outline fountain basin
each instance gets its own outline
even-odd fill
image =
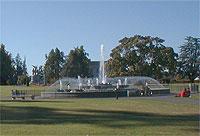
[[[63,98],[103,98],[116,97],[116,91],[115,93],[112,89],[102,90],[97,90],[93,89],[95,90],[85,90],[82,92],[41,92],[41,97],[44,98],[58,98],[56,99]],[[138,91],[140,90],[136,88],[127,89],[123,88],[118,91],[117,92],[118,97],[131,97],[138,96],[137,90]],[[156,88],[151,90],[154,96],[155,95],[159,95],[170,94],[170,90],[167,88]]]
[[[114,91],[110,92],[112,91],[104,91],[98,92],[100,91],[96,91],[94,92],[61,92],[63,93],[59,92],[42,92],[41,95],[42,98],[99,98],[112,97],[116,97],[116,95]],[[125,97],[127,96],[127,92],[125,91],[119,91],[118,93],[118,97]]]

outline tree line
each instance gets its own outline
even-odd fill
[[[71,50],[67,56],[63,55],[65,54],[57,48],[51,50],[48,55],[45,55],[46,61],[44,65],[44,72],[45,78],[47,83],[52,83],[62,77],[79,77],[77,76],[86,77],[90,77],[89,68],[90,59],[88,58],[89,54],[84,50],[83,46],[79,46],[81,47],[77,47]]]
[[[29,79],[27,71],[26,63],[26,59],[22,60],[19,54],[19,52],[14,59],[11,54],[5,50],[5,45],[1,44],[0,51],[0,84],[3,85],[7,84],[11,85],[20,84],[29,84]]]
[[[189,79],[192,83],[196,77],[200,75],[200,38],[195,38],[190,36],[185,38],[184,44],[180,46],[180,50],[179,54],[175,53],[172,47],[166,47],[164,44],[165,41],[163,39],[156,37],[136,35],[128,38],[126,37],[119,41],[119,45],[113,49],[107,64],[107,69],[108,73],[107,73],[109,77],[122,76],[148,76],[164,82],[168,82],[175,81],[182,79]]]
[[[180,46],[180,50],[179,54],[174,52],[173,48],[165,46],[165,40],[158,37],[135,35],[132,37],[124,37],[123,39],[119,40],[119,44],[114,48],[113,48],[109,58],[106,63],[106,73],[107,77],[126,76],[148,76],[164,82],[168,82],[175,81],[183,79],[189,80],[193,82],[195,78],[200,75],[200,38],[191,37],[191,36],[186,37],[184,43]],[[58,48],[52,49],[49,53],[45,55],[45,63],[42,67],[43,76],[45,76],[45,81],[50,84],[63,77],[75,77],[79,76],[84,77],[90,77],[92,76],[89,70],[89,65],[91,61],[89,58],[89,54],[84,50],[83,46],[74,48],[70,51],[68,55],[64,55],[64,52],[59,50]],[[5,46],[1,44],[0,54],[1,56],[1,84],[15,84],[19,83],[24,84],[27,79],[26,61],[20,58],[19,54],[13,59],[10,54],[5,50]]]

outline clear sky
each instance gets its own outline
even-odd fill
[[[114,1],[95,2],[89,1],[78,1],[74,2],[70,1],[9,1],[1,0],[1,43],[5,44],[8,51],[15,57],[18,52],[22,58],[25,56],[27,60],[27,65],[29,74],[31,73],[32,65],[42,65],[45,61],[45,54],[49,53],[50,50],[57,47],[67,55],[72,48],[83,45],[91,60],[99,60],[100,56],[100,45],[105,44],[105,57],[108,58],[112,48],[116,47],[119,40],[126,36],[129,37],[137,34],[155,36],[165,39],[165,46],[172,46],[176,52],[180,51],[178,47],[183,43],[185,36],[191,36],[200,37],[200,31],[199,25],[200,15],[200,3],[198,0],[194,1],[154,1]]]

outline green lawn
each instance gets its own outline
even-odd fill
[[[174,100],[179,99],[179,102],[183,99],[184,103],[174,103],[157,99],[135,98],[120,98],[118,101],[113,98],[95,99],[63,99],[26,101],[19,101],[1,100],[1,127],[0,135],[18,135],[22,136],[53,135],[74,135],[89,136],[100,135],[104,136],[117,135],[121,136],[126,135],[130,136],[137,135],[141,136],[145,135],[148,136],[150,135],[155,136],[160,135],[175,136],[173,135],[182,136],[198,136],[199,132],[199,105],[184,102],[188,100],[195,100],[188,98],[174,98]],[[1,92],[5,91],[2,87]]]

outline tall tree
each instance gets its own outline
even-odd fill
[[[78,47],[73,50],[71,50],[66,59],[66,61],[63,68],[62,72],[62,76],[73,77],[81,76],[82,77],[88,77],[90,76],[89,71],[89,65],[90,59],[88,57],[88,53],[86,53],[83,47],[84,46],[80,46],[80,48]]]
[[[163,78],[164,76],[168,76],[173,73],[175,73],[176,67],[176,59],[175,59],[177,55],[172,48],[163,46],[164,40],[157,37],[145,36],[135,35],[135,36],[128,38],[126,37],[120,40],[118,46],[112,50],[112,52],[110,55],[111,58],[108,60],[107,67],[108,70],[107,75],[111,77],[118,76],[137,76],[141,75],[146,76],[150,76],[159,79]]]
[[[27,80],[28,78],[26,64],[26,58],[23,59],[25,60],[22,60],[19,54],[18,52],[14,60],[14,65],[15,69],[14,80],[18,82],[16,83],[21,85],[24,84],[24,85],[27,84],[28,80]]]
[[[14,59],[14,65],[15,69],[14,80],[17,82],[14,84],[22,84],[21,80],[22,78],[21,77],[23,74],[23,63],[21,58],[18,52],[16,56]]]
[[[189,36],[185,38],[185,41],[183,45],[181,46],[180,47],[179,64],[179,71],[178,71],[182,76],[183,77],[187,78],[191,81],[193,82],[194,79],[199,75],[200,75],[200,38],[197,38]]]
[[[16,73],[16,77],[23,75],[23,63],[21,58],[19,54],[18,52],[15,58],[15,67]]]
[[[26,60],[25,56],[23,62],[22,67],[23,75],[27,75],[28,74],[27,71]]]
[[[45,78],[47,83],[52,83],[58,79],[60,78],[60,73],[62,69],[64,61],[64,53],[57,48],[54,50],[53,48],[48,55],[48,57],[46,54],[46,61],[44,67]]]
[[[41,84],[42,83],[46,84],[44,72],[44,69],[42,65],[38,66],[34,66],[33,64],[32,75],[33,75],[32,79],[32,83],[37,84]]]
[[[6,45],[1,44],[0,49],[0,82],[1,86],[3,83],[4,85],[7,84],[12,84],[13,82],[14,69],[13,62],[11,56],[11,54],[10,53],[6,51],[5,46]]]

